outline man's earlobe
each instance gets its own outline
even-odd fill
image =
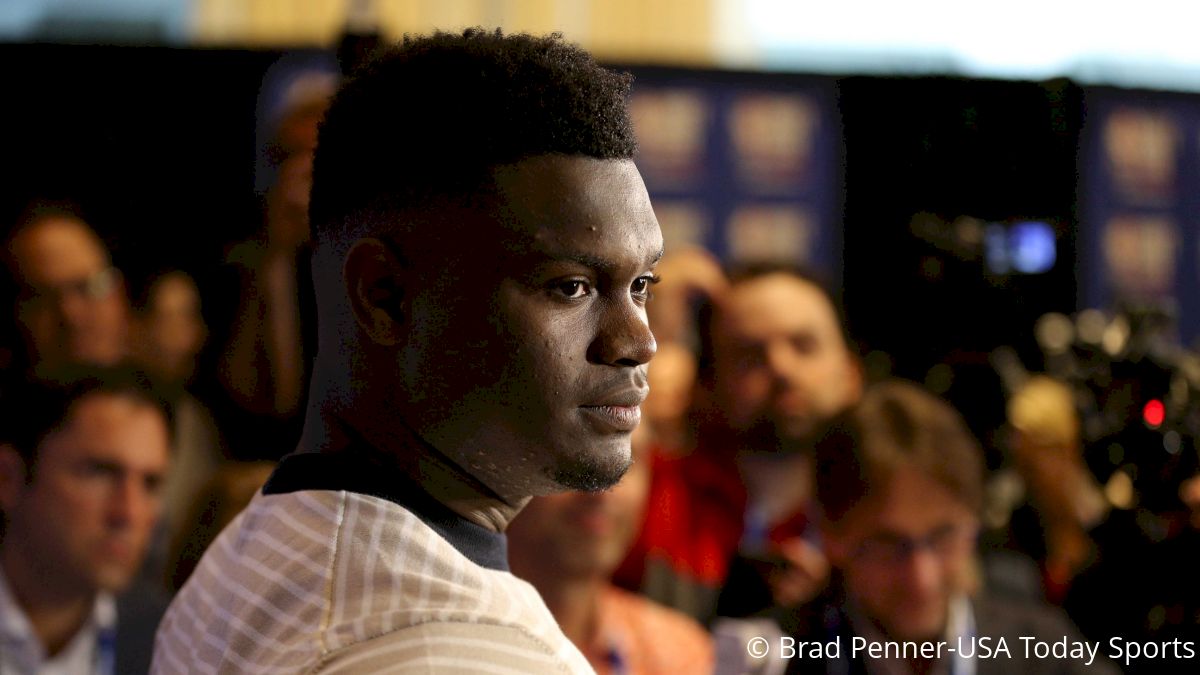
[[[407,295],[404,281],[407,277],[407,266],[383,241],[373,238],[365,238],[356,242],[347,254],[343,267],[343,278],[349,301],[358,324],[374,343],[391,346],[398,344],[405,333]]]

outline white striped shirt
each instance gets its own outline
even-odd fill
[[[504,570],[486,568],[471,560],[408,509],[383,498],[339,490],[303,490],[281,494],[260,494],[216,540],[170,608],[156,636],[152,673],[494,673],[498,675],[541,673],[593,673],[581,654],[565,637],[534,588]]]

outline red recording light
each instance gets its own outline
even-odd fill
[[[1165,409],[1163,403],[1159,400],[1155,399],[1147,402],[1143,409],[1143,418],[1146,424],[1153,428],[1158,428],[1164,422],[1165,416]]]

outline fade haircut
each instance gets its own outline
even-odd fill
[[[429,36],[409,37],[365,63],[336,94],[319,128],[309,213],[314,243],[318,245],[356,234],[349,227],[430,209],[443,204],[477,205],[492,192],[494,168],[543,154],[579,155],[603,159],[629,159],[637,148],[626,102],[632,76],[601,68],[585,50],[563,41],[560,33],[542,37],[471,28],[460,34],[437,32]]]
[[[865,498],[885,488],[897,470],[904,467],[913,468],[947,490],[960,502],[977,514],[982,507],[984,467],[982,450],[957,411],[948,404],[910,382],[891,380],[870,386],[857,406],[839,416],[815,445],[816,471],[816,498],[825,520],[835,526]]]

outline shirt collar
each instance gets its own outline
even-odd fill
[[[369,461],[370,454],[361,448],[351,448],[334,453],[297,453],[285,457],[262,489],[264,495],[283,494],[305,490],[340,490],[384,499],[409,510],[472,562],[488,569],[508,571],[507,540],[504,534],[492,531],[459,515],[432,496],[418,483],[400,470]]]
[[[946,627],[940,639],[956,649],[960,639],[967,640],[974,637],[974,615],[969,598],[964,594],[957,594],[949,600]],[[848,601],[846,614],[853,632],[868,641],[882,643],[890,640],[865,615],[854,603]],[[908,664],[902,659],[875,659],[864,655],[863,660],[866,672],[872,675],[910,675]],[[974,665],[972,660],[958,657],[957,651],[935,663],[931,672],[936,675],[955,674],[974,674]],[[968,667],[965,671],[963,665]]]
[[[23,608],[18,604],[4,572],[0,568],[0,662],[5,658],[28,665],[26,669],[37,671],[47,660],[46,652]],[[99,592],[95,599],[90,617],[55,659],[69,658],[77,651],[86,650],[90,661],[93,649],[82,642],[94,645],[98,634],[115,632],[117,620],[116,599],[108,592]]]

